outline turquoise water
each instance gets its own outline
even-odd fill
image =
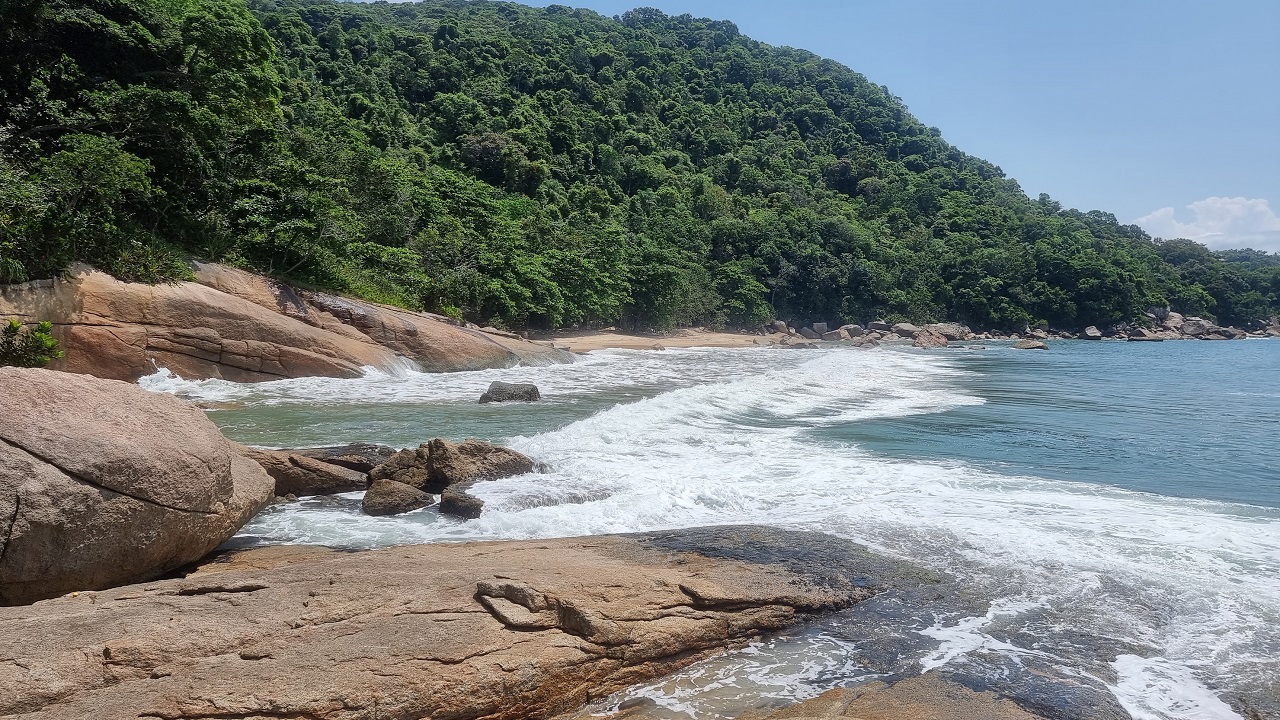
[[[880,454],[903,458],[950,458],[1001,471],[1056,479],[1107,484],[1151,493],[1280,507],[1280,342],[1267,340],[1224,345],[1208,342],[1124,343],[1057,342],[1052,352],[998,352],[962,354],[955,364],[971,373],[961,384],[985,403],[962,406],[941,413],[881,419],[821,429],[814,439],[854,443]]]
[[[231,437],[249,444],[284,448],[367,440],[409,447],[433,436],[485,438],[509,444],[547,464],[547,472],[478,485],[486,514],[473,522],[444,517],[431,508],[392,518],[364,517],[357,493],[271,507],[243,529],[235,544],[312,543],[354,548],[479,539],[552,537],[740,523],[822,530],[945,573],[958,582],[957,600],[901,617],[863,615],[795,638],[779,638],[637,691],[657,704],[649,717],[675,720],[736,716],[749,697],[807,697],[835,685],[873,678],[866,655],[889,646],[906,672],[935,669],[1015,697],[1044,696],[1036,684],[1055,677],[1102,694],[1136,720],[1209,720],[1280,715],[1280,340],[1234,342],[1098,343],[1055,341],[1048,352],[1015,350],[1001,343],[928,352],[905,347],[638,351],[597,352],[572,365],[442,375],[373,373],[353,381],[312,378],[255,385],[184,381],[161,373],[142,384],[198,400]],[[529,405],[479,406],[475,400],[494,379],[538,383],[545,401]]]

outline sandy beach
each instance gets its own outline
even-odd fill
[[[741,333],[712,331],[702,328],[676,330],[666,334],[629,334],[610,329],[559,334],[549,338],[557,348],[564,348],[576,353],[582,353],[605,349],[651,349],[658,350],[670,348],[715,347],[726,348],[759,346],[775,344],[784,336],[779,335],[769,336]]]

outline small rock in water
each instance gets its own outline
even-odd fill
[[[441,513],[467,519],[475,519],[480,517],[484,506],[484,501],[470,494],[466,487],[452,486],[445,490],[441,497],[439,509]]]
[[[1082,339],[1093,340],[1101,340],[1103,336],[1102,332],[1095,326],[1090,326],[1085,328],[1081,336]]]
[[[929,329],[915,329],[914,336],[913,347],[932,349],[939,348],[944,348],[948,346],[948,341],[946,337],[940,333]]]
[[[370,485],[362,502],[362,509],[367,515],[379,516],[396,515],[429,506],[435,502],[434,497],[412,486],[391,480],[375,480]]]
[[[536,385],[525,383],[507,383],[500,381],[494,381],[478,401],[482,404],[497,402],[531,402],[541,400],[540,392]]]
[[[1031,350],[1047,350],[1049,349],[1047,344],[1038,340],[1025,339],[1018,342],[1013,345],[1014,349]]]

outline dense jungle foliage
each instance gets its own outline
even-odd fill
[[[1039,323],[1068,327],[1132,320],[1153,304],[1238,324],[1278,312],[1280,266],[1261,253],[1214,254],[1190,241],[1155,241],[1106,212],[1065,210],[1045,194],[1032,201],[1000,168],[959,151],[912,117],[899,99],[852,70],[804,51],[766,46],[741,35],[733,24],[641,9],[614,19],[560,6],[538,9],[508,3],[435,0],[417,4],[354,4],[317,0],[56,0],[3,0],[0,29],[0,283],[50,276],[81,259],[125,278],[152,282],[185,277],[188,257],[232,262],[299,283],[511,327],[601,324],[664,328],[694,323],[750,325],[775,316],[802,322],[957,319],[978,327],[1013,328]]]

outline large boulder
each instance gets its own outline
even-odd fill
[[[367,485],[367,474],[288,451],[274,451],[245,448],[242,454],[258,463],[275,480],[275,495],[280,496],[292,495],[297,497],[327,495],[364,490]]]
[[[1092,340],[1101,340],[1103,337],[1103,333],[1095,326],[1087,326],[1080,335],[1081,339]]]
[[[520,402],[534,402],[541,399],[540,391],[536,385],[529,383],[508,383],[500,381],[494,381],[480,398],[478,403],[485,404],[489,403]]]
[[[809,327],[801,327],[798,331],[803,338],[810,340],[818,340],[822,336]]]
[[[849,338],[857,338],[863,336],[865,332],[862,326],[855,324],[848,324],[838,328],[846,333]]]
[[[475,439],[468,439],[461,443],[453,443],[447,440],[437,438],[428,443],[431,470],[430,475],[432,486],[443,488],[454,484],[496,479],[533,472],[535,466],[534,460],[513,450]]]
[[[370,484],[362,500],[362,511],[371,516],[385,516],[402,514],[431,505],[436,501],[431,495],[409,485],[391,480],[374,480]]]
[[[98,589],[151,579],[202,557],[230,537],[270,501],[275,483],[258,464],[240,456],[201,410],[172,396],[150,393],[129,384],[46,370],[0,368],[0,524],[0,604],[27,603],[77,590]]]
[[[1026,339],[1016,342],[1012,348],[1024,350],[1048,350],[1049,348],[1047,344],[1039,340]]]
[[[868,324],[868,330],[885,333],[892,331],[892,326],[884,321],[873,321]]]
[[[914,334],[913,346],[919,348],[933,349],[940,348],[944,348],[948,346],[948,341],[946,337],[939,333],[928,329],[917,329]]]
[[[812,324],[812,330],[820,336],[830,331],[829,325],[825,322],[816,322]]]
[[[950,341],[960,341],[968,339],[973,336],[969,328],[958,323],[946,322],[948,323],[935,323],[924,326],[924,329],[938,333]]]
[[[822,334],[821,339],[825,341],[840,341],[848,339],[849,337],[843,329],[837,329]]]
[[[893,325],[891,329],[893,333],[903,338],[914,338],[921,329],[912,323],[898,323]]]
[[[1197,337],[1207,332],[1212,328],[1217,327],[1212,323],[1197,317],[1185,319],[1179,327],[1181,333],[1188,336]]]

